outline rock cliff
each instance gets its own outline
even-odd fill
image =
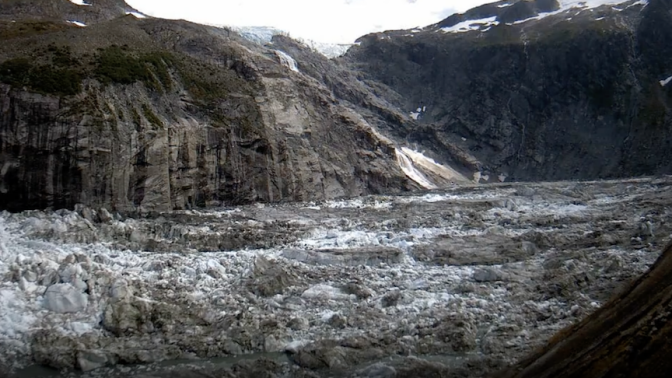
[[[672,137],[672,87],[667,79],[672,75],[672,2],[668,0],[579,2],[575,1],[536,0],[532,1],[503,1],[484,5],[425,28],[372,34],[362,37],[343,59],[343,63],[362,72],[363,77],[389,86],[397,92],[401,107],[421,124],[408,135],[409,140],[428,146],[444,158],[458,157],[493,180],[503,177],[516,180],[588,179],[669,173],[672,169],[672,158],[668,152]]]
[[[394,143],[376,132],[349,103],[340,101],[321,83],[295,69],[274,50],[249,43],[228,30],[188,23],[133,16],[123,2],[94,2],[88,7],[61,0],[44,9],[19,1],[14,7],[3,4],[0,14],[10,14],[17,19],[1,21],[0,83],[0,209],[71,208],[78,203],[118,210],[167,210],[261,201],[266,202],[311,200],[404,190],[419,187],[408,180],[397,163]],[[87,28],[66,21],[62,13],[72,8],[86,16]]]

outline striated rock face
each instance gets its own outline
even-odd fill
[[[226,30],[180,22],[124,16],[83,28],[60,21],[44,22],[49,28],[37,27],[32,19],[15,23],[24,25],[21,33],[8,21],[0,60],[0,126],[0,209],[71,208],[78,203],[119,211],[180,209],[259,201],[265,202],[314,200],[413,189],[396,162],[395,145],[373,129],[347,102],[340,102],[323,84],[283,64],[272,50],[253,45]],[[98,3],[81,8],[98,10]],[[38,18],[41,12],[28,16]]]
[[[672,289],[672,243],[665,248],[662,255],[649,271],[612,299],[599,310],[580,323],[564,330],[556,335],[544,348],[518,364],[508,372],[496,375],[500,377],[667,377],[672,369],[672,362],[669,357],[672,346],[672,323],[670,318]]]
[[[405,112],[414,116],[422,124],[409,134],[408,139],[433,149],[445,159],[461,157],[491,181],[498,181],[500,175],[506,179],[525,180],[588,179],[658,174],[672,171],[669,146],[672,141],[672,87],[666,79],[672,76],[672,52],[669,41],[672,37],[672,3],[668,0],[633,1],[605,1],[603,6],[595,6],[598,2],[560,1],[505,1],[484,5],[422,29],[376,33],[359,38],[361,45],[352,47],[343,59],[351,68],[363,71],[366,78],[392,87],[400,96]]]

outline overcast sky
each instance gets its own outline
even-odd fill
[[[454,12],[462,12],[475,6],[496,0],[298,0],[126,0],[128,4],[149,15],[163,18],[184,19],[201,23],[236,26],[271,26],[289,32],[292,37],[311,39],[319,42],[350,43],[360,36],[372,32],[394,29],[406,29],[436,23]]]

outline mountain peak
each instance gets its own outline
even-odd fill
[[[130,13],[141,15],[138,11],[129,5],[123,0],[17,0],[10,2],[3,2],[0,6],[0,20],[12,21],[22,19],[59,20],[74,22],[78,24],[85,25],[107,21]]]

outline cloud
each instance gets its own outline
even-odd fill
[[[182,0],[126,0],[130,5],[145,13],[153,16],[174,19],[184,19],[196,22],[217,25],[244,26],[269,26],[288,31],[291,36],[323,42],[342,43],[350,43],[361,36],[375,31],[397,29],[406,29],[433,24],[457,11],[463,11],[474,6],[488,2],[483,0],[251,0],[190,0],[186,2]]]

